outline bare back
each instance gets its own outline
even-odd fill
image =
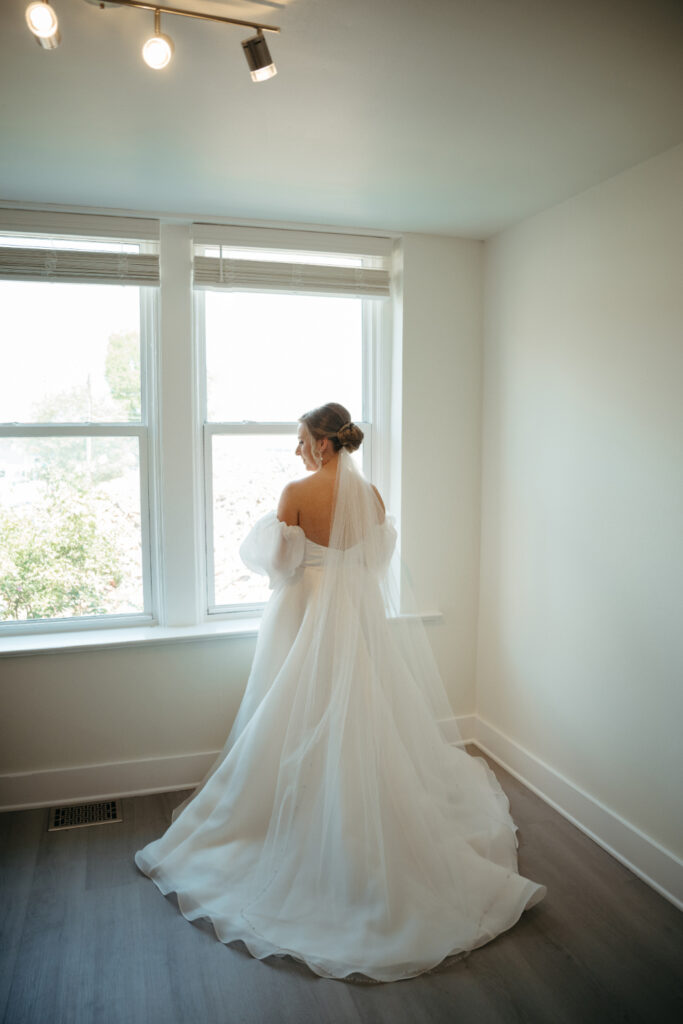
[[[278,518],[290,525],[297,525],[302,528],[308,539],[323,546],[328,546],[333,513],[336,476],[336,459],[309,477],[289,484],[283,492],[278,510]]]
[[[300,526],[308,539],[317,544],[327,547],[329,544],[334,508],[337,462],[335,458],[309,477],[291,483],[286,486],[281,496],[277,514],[279,519],[287,524]],[[379,494],[373,486],[382,510],[384,506]]]

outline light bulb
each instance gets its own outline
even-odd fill
[[[143,59],[149,67],[155,70],[160,70],[168,65],[174,52],[174,44],[169,36],[162,34],[156,34],[148,39],[145,43],[142,50]]]
[[[53,9],[44,0],[34,0],[26,9],[26,21],[30,30],[34,35],[38,43],[44,48],[49,49],[56,48],[60,41],[60,36],[57,16]]]
[[[252,80],[256,82],[264,81],[276,75],[277,73],[277,69],[274,63],[272,63],[265,67],[253,70],[250,72]]]
[[[48,37],[56,33],[58,26],[58,22],[56,14],[49,5],[42,0],[37,0],[37,2],[30,3],[26,10],[26,17],[27,23],[30,29],[35,35],[43,37]]]

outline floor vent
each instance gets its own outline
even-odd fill
[[[52,831],[84,827],[104,823],[122,822],[121,800],[107,800],[103,801],[84,804],[50,808],[48,822],[48,831]]]

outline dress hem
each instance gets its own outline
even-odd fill
[[[435,961],[427,963],[414,970],[397,973],[375,969],[374,974],[355,966],[344,967],[337,965],[335,969],[324,966],[323,962],[313,960],[302,953],[261,940],[261,948],[235,927],[234,934],[223,936],[216,921],[207,909],[197,905],[192,911],[184,909],[182,893],[159,877],[159,872],[151,868],[147,870],[143,865],[141,850],[134,857],[135,863],[141,873],[150,879],[164,896],[173,893],[176,897],[178,909],[184,918],[190,922],[200,919],[207,919],[212,926],[217,939],[225,945],[240,941],[254,959],[265,960],[270,956],[280,958],[289,957],[298,964],[306,967],[315,975],[322,978],[361,984],[379,984],[411,979],[457,963],[469,956],[471,951],[489,943],[499,935],[509,930],[518,922],[525,910],[529,909],[542,900],[546,893],[546,886],[528,880],[524,890],[525,897],[519,901],[507,924],[493,935],[485,934],[469,947],[464,949],[454,948],[446,952]]]

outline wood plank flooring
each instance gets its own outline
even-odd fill
[[[666,1024],[683,1021],[683,916],[676,909],[493,762],[489,762],[510,799],[513,817],[518,825],[520,872],[548,886],[548,897],[525,914],[514,928],[457,962],[417,978],[390,984],[361,984],[321,979],[290,958],[255,961],[239,943],[228,947],[217,941],[209,923],[190,924],[179,914],[174,897],[165,898],[135,867],[132,854],[167,828],[172,808],[185,794],[130,798],[123,801],[124,822],[47,834],[45,810],[0,814],[0,910],[0,1019],[6,1024],[432,1024]]]

